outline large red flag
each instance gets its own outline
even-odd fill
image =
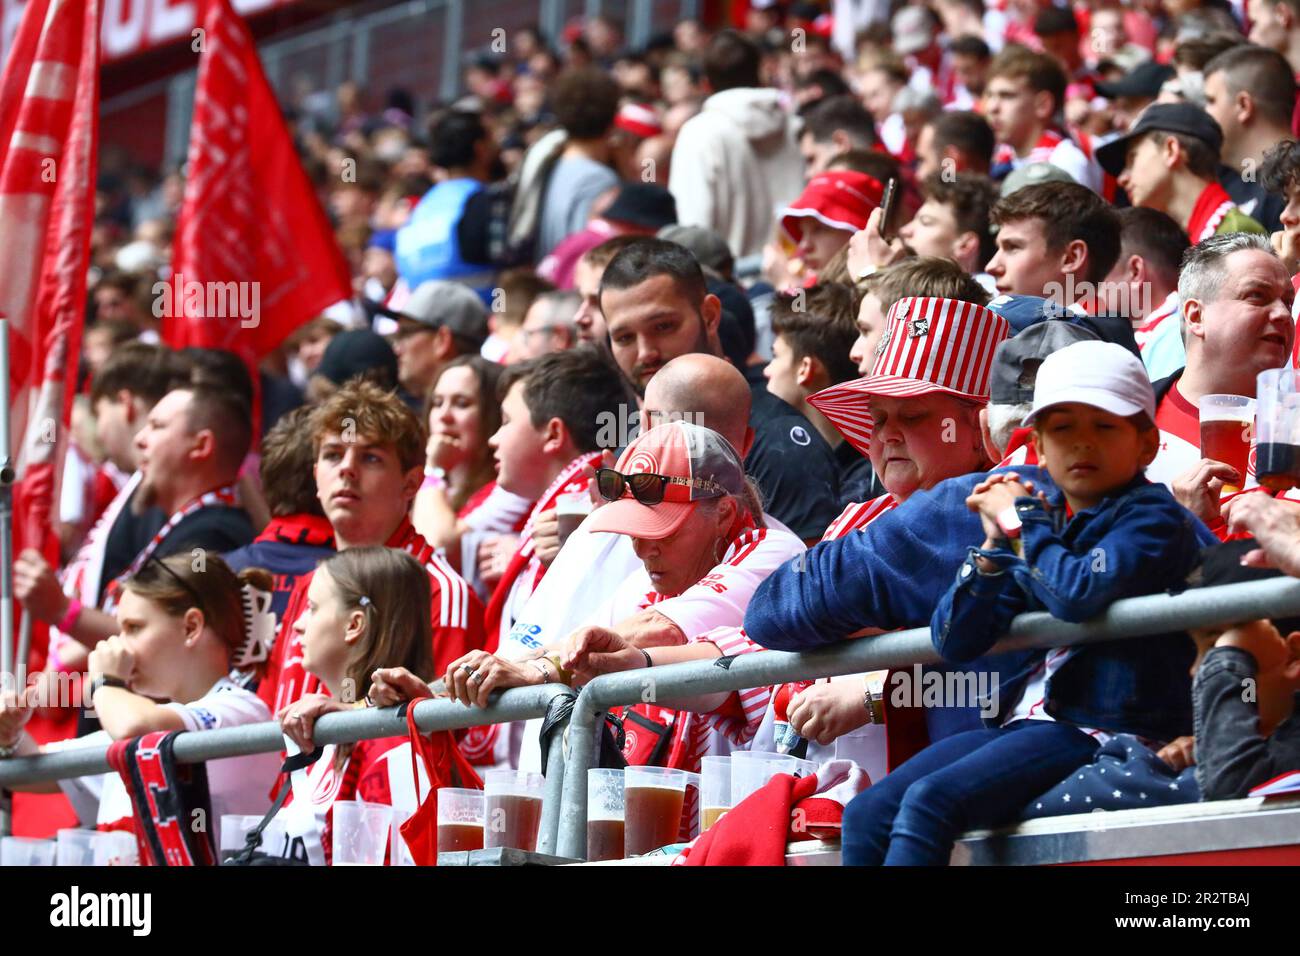
[[[226,0],[207,0],[202,16],[202,42],[188,160],[187,182],[174,244],[173,277],[160,298],[164,340],[175,347],[194,346],[229,349],[253,361],[277,347],[289,333],[333,303],[352,297],[349,269],[315,193],[301,165],[245,23]]]
[[[13,448],[20,477],[17,530],[24,545],[45,550],[51,539],[51,520],[59,476],[61,440],[70,419],[85,304],[89,246],[94,210],[98,102],[99,0],[29,0],[0,80],[0,297],[0,310],[11,322],[10,408]]]

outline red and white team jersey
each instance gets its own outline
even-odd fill
[[[268,807],[268,792],[279,774],[280,756],[274,752],[213,760],[206,763],[213,818],[210,825],[219,826],[221,815],[263,815]],[[205,730],[261,723],[271,720],[272,715],[263,701],[228,677],[223,677],[201,698],[188,704],[170,703],[163,705],[179,714],[186,731]],[[117,772],[60,780],[59,785],[71,803],[83,826],[104,829],[132,829],[133,811],[129,794]],[[81,737],[43,745],[44,753],[110,744],[113,739],[103,730]]]
[[[418,808],[412,768],[409,740],[405,737],[389,737],[362,741],[355,743],[342,770],[335,767],[337,745],[326,745],[317,761],[292,775],[292,795],[281,813],[291,840],[296,844],[300,843],[311,865],[332,865],[332,808],[336,802],[356,800],[390,806],[408,815]],[[422,767],[417,769],[422,793],[427,791],[429,782]]]
[[[995,152],[993,161],[995,165],[1009,163],[1015,170],[1032,163],[1049,163],[1065,171],[1077,182],[1099,193],[1102,186],[1102,172],[1095,160],[1089,158],[1074,141],[1054,130],[1046,130],[1025,156],[1018,156],[1009,144],[1000,144]]]
[[[414,530],[407,518],[385,544],[389,547],[405,550],[423,564],[429,575],[432,593],[431,612],[435,673],[443,673],[452,662],[470,651],[484,647],[483,614],[482,604],[464,580],[428,542]],[[309,693],[328,693],[318,678],[306,672],[302,665],[302,647],[292,627],[308,606],[306,597],[312,574],[305,574],[298,579],[290,596],[265,676],[257,692],[274,713]]]
[[[764,515],[764,528],[745,527],[731,542],[718,565],[681,595],[666,597],[655,592],[626,535],[584,532],[585,523],[572,533],[501,649],[504,656],[515,657],[544,646],[555,646],[580,625],[611,627],[651,605],[681,629],[689,640],[711,640],[710,633],[721,635],[713,642],[728,648],[757,647],[738,636],[749,601],[760,583],[780,565],[806,550],[801,540],[777,520]],[[516,741],[511,763],[524,769],[538,769],[541,760],[534,725]],[[581,594],[608,593],[606,601],[595,611],[583,613]],[[611,581],[612,569],[624,571],[619,581]],[[740,652],[723,648],[724,655]],[[566,557],[574,563],[559,564]]]
[[[534,502],[505,490],[494,481],[487,484],[468,500],[458,513],[458,518],[466,523],[469,528],[479,531],[499,533],[521,532]]]

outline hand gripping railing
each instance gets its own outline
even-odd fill
[[[805,653],[769,651],[710,661],[691,662],[610,674],[595,678],[581,690],[570,718],[569,741],[557,853],[564,858],[586,859],[587,770],[593,765],[603,714],[608,707],[652,700],[663,702],[786,682],[940,661],[926,627],[888,633]],[[1080,644],[1219,625],[1259,618],[1300,614],[1300,580],[1281,578],[1226,586],[1190,590],[1177,595],[1150,595],[1116,602],[1105,615],[1084,624],[1068,624],[1041,612],[1017,616],[1007,635],[989,653]]]
[[[495,695],[487,708],[470,707],[447,699],[423,700],[415,706],[415,721],[422,732],[449,730],[544,717],[555,698],[574,694],[570,688],[555,683],[538,686],[512,689]],[[283,750],[284,742],[278,722],[269,722],[214,730],[182,733],[176,740],[173,752],[180,763],[196,763],[215,759]],[[96,746],[0,760],[0,787],[109,772],[106,746]],[[406,723],[395,708],[350,711],[326,714],[316,722],[313,737],[320,744],[350,743],[365,739],[407,735]],[[559,728],[552,736],[548,756],[545,793],[537,847],[539,853],[554,853],[564,772],[563,733]]]

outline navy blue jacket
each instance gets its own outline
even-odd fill
[[[335,554],[332,530],[323,517],[295,515],[274,518],[252,543],[223,555],[227,563],[236,573],[248,567],[267,569],[273,576],[272,608],[278,620],[282,622],[290,595],[298,578],[314,570],[321,561]]]
[[[1062,492],[1051,491],[1046,504],[1034,497],[1017,498],[1023,558],[1008,550],[983,551],[973,547],[934,611],[931,626],[933,645],[948,661],[969,661],[985,653],[1008,628],[1015,615],[1043,609],[1063,621],[1080,622],[1100,616],[1118,599],[1179,589],[1198,560],[1200,548],[1218,541],[1207,527],[1177,502],[1168,489],[1139,475],[1121,491],[1067,519]],[[1188,672],[1195,650],[1184,632],[1078,646],[1047,682],[1045,709],[1053,718],[1085,726],[1166,740],[1191,731],[1191,684]],[[988,721],[996,727],[1021,694],[1026,675],[1020,674],[1001,685],[1001,712]],[[975,556],[983,554],[1003,570],[985,575],[976,571]]]

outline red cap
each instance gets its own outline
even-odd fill
[[[743,493],[745,485],[743,467],[735,450],[725,438],[713,430],[685,421],[676,421],[652,429],[637,437],[624,451],[614,468],[625,476],[644,473],[658,474],[673,479],[666,485],[663,502],[652,506],[641,504],[626,487],[622,498],[599,507],[588,521],[590,531],[626,534],[633,537],[657,540],[673,535],[694,510],[698,500]]]
[[[871,211],[879,206],[883,196],[883,188],[878,180],[864,173],[848,170],[838,170],[819,174],[811,179],[800,196],[782,214],[782,226],[797,243],[802,237],[801,218],[812,217],[833,228],[855,233],[864,228]]]

